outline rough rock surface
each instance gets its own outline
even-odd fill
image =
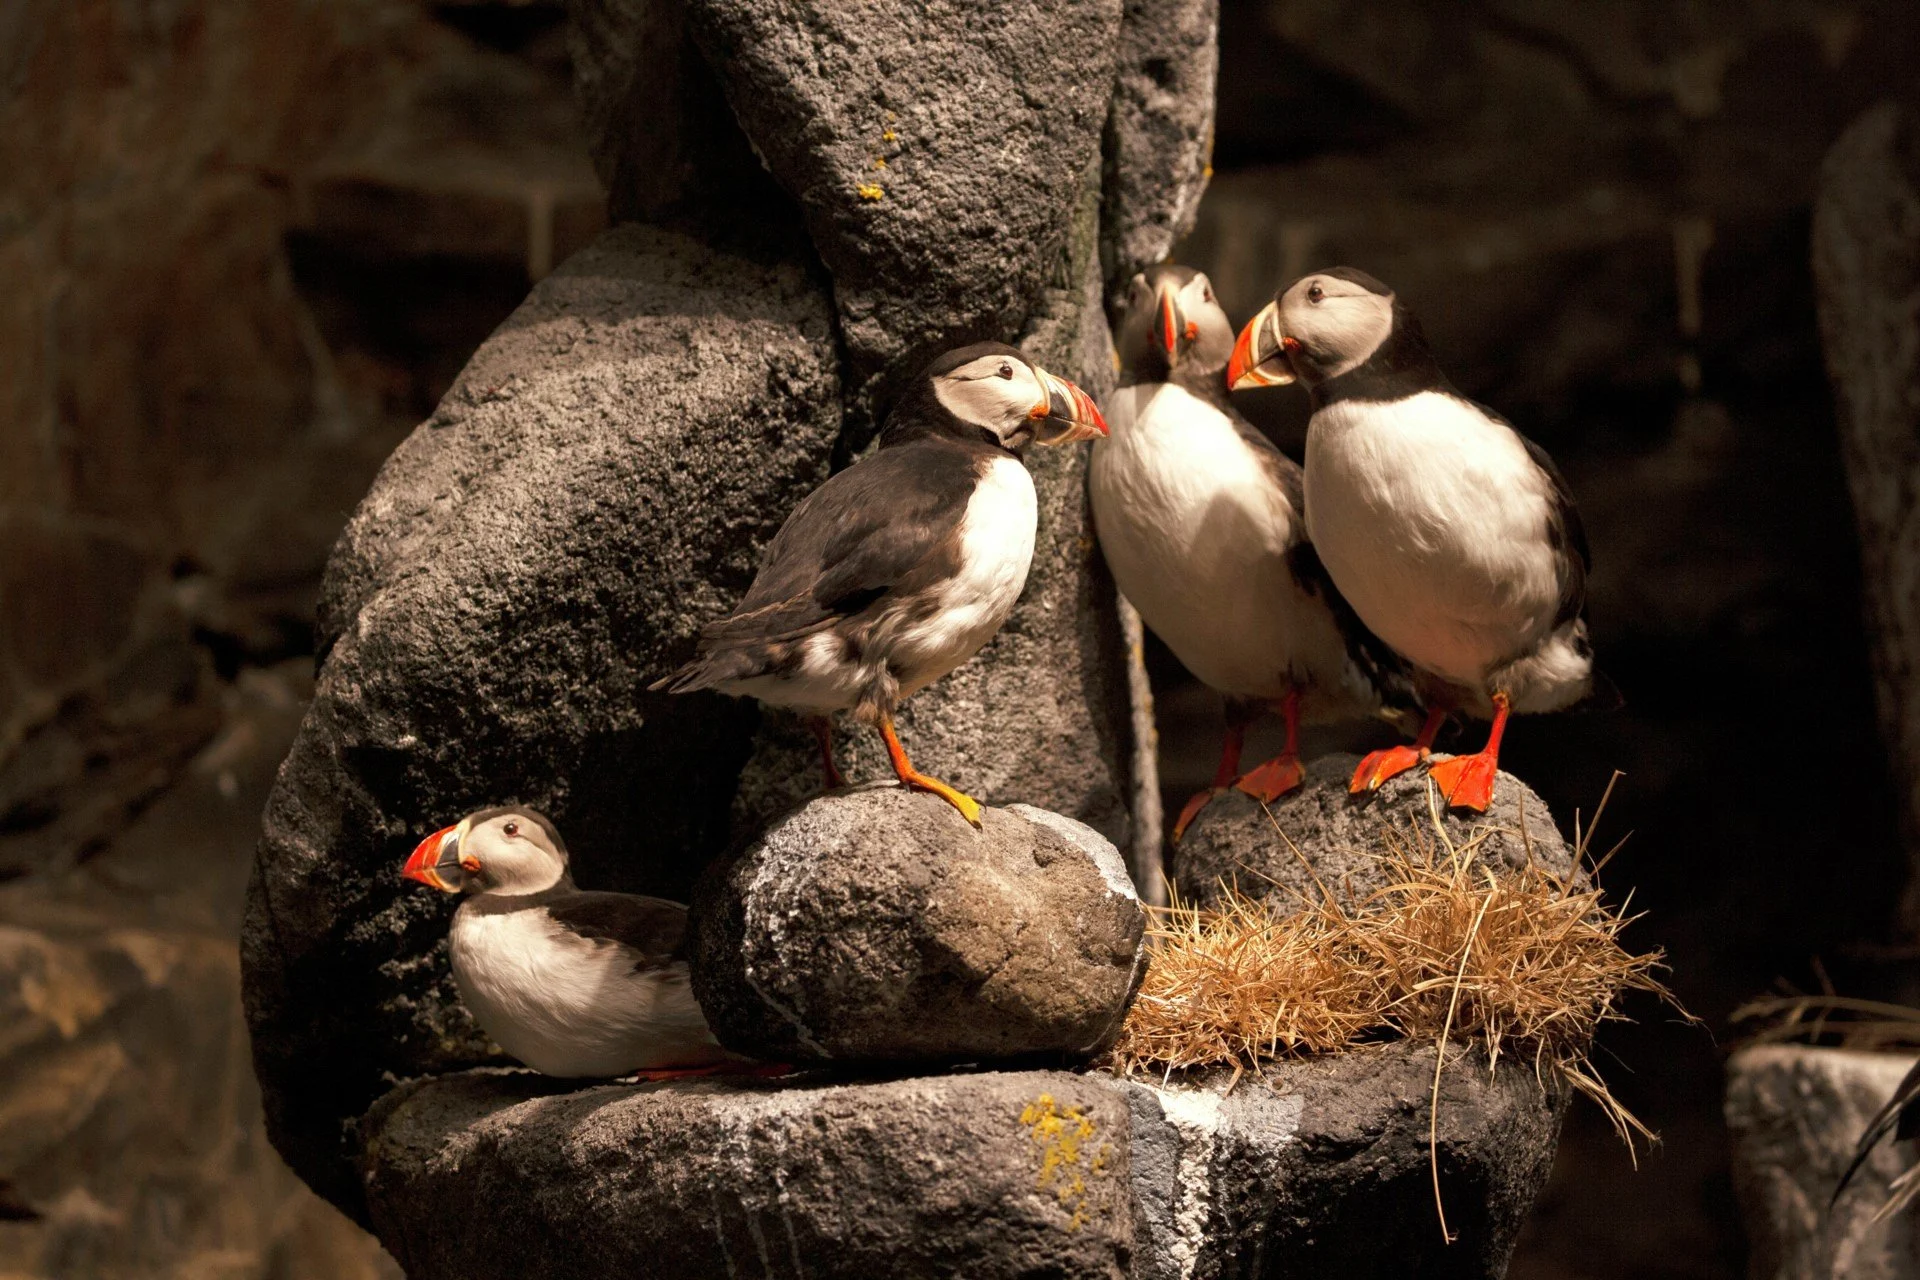
[[[851,6],[820,0],[687,0],[689,22],[749,139],[783,187],[798,200],[814,245],[833,276],[841,330],[849,351],[854,406],[888,399],[883,385],[958,342],[1017,334],[1066,255],[1068,233],[1084,192],[1099,185],[1098,150],[1108,107],[1122,0],[1074,0],[1044,5],[1022,0],[931,6],[897,0]]]
[[[1911,1056],[1789,1045],[1767,1045],[1740,1050],[1728,1061],[1725,1117],[1732,1134],[1734,1184],[1751,1253],[1747,1274],[1755,1280],[1899,1280],[1920,1275],[1920,1227],[1911,1213],[1898,1214],[1883,1224],[1869,1224],[1876,1209],[1885,1202],[1889,1182],[1914,1162],[1911,1144],[1881,1143],[1830,1214],[1827,1204],[1865,1126],[1913,1064]]]
[[[681,896],[724,832],[735,776],[749,749],[753,710],[724,700],[646,695],[645,683],[688,652],[694,630],[744,590],[759,546],[798,497],[822,478],[839,423],[837,366],[823,288],[800,266],[723,253],[674,234],[631,226],[614,231],[549,277],[478,353],[435,414],[394,453],[334,552],[320,605],[323,664],[313,703],[269,803],[244,934],[249,1018],[275,1142],[310,1183],[350,1210],[357,1202],[344,1126],[376,1096],[384,1072],[414,1073],[477,1060],[485,1050],[451,992],[441,954],[448,905],[405,890],[393,869],[424,830],[484,804],[517,798],[549,810],[568,837],[582,884]],[[635,814],[644,815],[645,857],[636,856]]]
[[[1435,1049],[1402,1044],[1268,1068],[1265,1078],[1243,1078],[1229,1092],[1227,1076],[1163,1087],[1135,1082],[1116,1084],[1130,1099],[1137,1280],[1214,1280],[1227,1277],[1497,1277],[1503,1275],[1523,1223],[1551,1167],[1566,1097],[1543,1086],[1528,1064],[1508,1057],[1490,1074],[1483,1053],[1451,1051],[1441,1082],[1437,1147],[1443,1199],[1454,1243],[1444,1246],[1434,1206],[1428,1123]]]
[[[370,1116],[365,1172],[375,1225],[412,1280],[519,1275],[592,1280],[629,1274],[676,1280],[740,1276],[847,1278],[1057,1277],[1061,1280],[1119,1280],[1127,1274],[1134,1233],[1126,1187],[1129,1116],[1125,1098],[1097,1080],[1054,1071],[950,1076],[812,1087],[802,1081],[745,1085],[717,1080],[599,1087],[564,1094],[534,1075],[465,1074],[397,1092]]]
[[[1144,915],[1117,849],[1088,826],[1026,805],[986,809],[979,832],[937,798],[884,784],[819,798],[784,818],[702,881],[694,896],[693,987],[717,1035],[729,1048],[771,1060],[897,1062],[983,1061],[1039,1053],[1090,1055],[1111,1042],[1144,969]]]
[[[1449,838],[1458,848],[1479,837],[1478,856],[1493,868],[1521,869],[1530,859],[1561,877],[1571,870],[1571,854],[1544,802],[1516,777],[1501,773],[1492,805],[1485,815],[1446,810],[1436,797],[1430,802],[1425,770],[1411,770],[1390,781],[1370,798],[1355,798],[1346,790],[1359,758],[1342,752],[1308,760],[1304,785],[1269,806],[1272,821],[1255,800],[1235,790],[1215,798],[1189,828],[1174,854],[1174,881],[1183,900],[1204,904],[1213,898],[1224,879],[1255,897],[1291,891],[1317,895],[1316,878],[1351,903],[1390,882],[1381,860],[1391,841],[1411,850],[1441,847],[1432,814],[1439,812]]]
[[[1127,0],[1120,32],[1113,101],[1103,144],[1106,198],[1103,208],[1102,254],[1109,297],[1118,302],[1134,272],[1165,259],[1175,245],[1193,229],[1208,180],[1216,97],[1218,0]]]

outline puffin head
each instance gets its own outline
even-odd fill
[[[888,424],[915,427],[924,420],[955,434],[977,437],[984,434],[991,442],[1016,452],[1032,441],[1052,445],[1107,435],[1107,426],[1092,399],[1075,384],[1046,372],[1013,347],[998,343],[981,343],[948,352],[929,363]]]
[[[1298,380],[1311,388],[1363,364],[1390,339],[1396,324],[1395,293],[1375,278],[1353,268],[1335,267],[1305,275],[1284,289],[1241,330],[1228,366],[1227,381],[1231,389],[1286,384]]]
[[[540,893],[567,880],[568,854],[558,831],[546,817],[529,808],[512,806],[480,810],[454,825],[433,832],[417,845],[402,869],[403,876],[448,893],[495,893],[517,895]]]
[[[1208,277],[1192,268],[1162,263],[1137,274],[1131,282],[1115,341],[1124,384],[1183,381],[1198,383],[1217,379],[1228,364],[1235,342],[1235,332],[1226,314],[1216,300]]]

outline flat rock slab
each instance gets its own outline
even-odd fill
[[[727,1047],[770,1060],[897,1062],[987,1061],[1037,1053],[1091,1055],[1111,1043],[1144,970],[1144,914],[1118,851],[1102,835],[1071,819],[1027,806],[986,809],[977,831],[943,800],[881,784],[820,797],[782,819],[700,883],[693,902],[693,983],[711,1025]]]
[[[1876,1225],[1869,1220],[1887,1198],[1889,1184],[1916,1160],[1911,1143],[1882,1142],[1829,1213],[1828,1203],[1865,1127],[1915,1062],[1912,1055],[1866,1052],[1796,1045],[1765,1045],[1740,1050],[1728,1061],[1725,1115],[1733,1140],[1733,1181],[1751,1253],[1748,1275],[1761,1280],[1892,1280],[1920,1277],[1920,1225],[1909,1211]]]
[[[1460,849],[1477,840],[1478,859],[1495,869],[1522,870],[1530,860],[1562,878],[1572,870],[1572,855],[1544,801],[1512,774],[1500,773],[1491,807],[1485,815],[1448,809],[1431,791],[1424,768],[1407,771],[1370,796],[1352,796],[1347,789],[1359,757],[1332,753],[1307,762],[1304,785],[1266,807],[1237,790],[1216,797],[1189,828],[1174,853],[1174,882],[1184,901],[1203,905],[1216,899],[1223,881],[1252,896],[1318,894],[1320,883],[1352,903],[1392,881],[1385,858],[1390,849],[1443,850],[1439,830]]]
[[[1243,1077],[1230,1091],[1227,1072],[1168,1087],[1115,1081],[1128,1095],[1132,1118],[1130,1165],[1135,1192],[1137,1280],[1223,1280],[1227,1278],[1500,1277],[1551,1166],[1566,1102],[1565,1092],[1546,1088],[1527,1063],[1507,1058],[1491,1073],[1483,1053],[1451,1050],[1440,1089],[1436,1155],[1452,1245],[1443,1244],[1434,1198],[1428,1124],[1435,1047],[1398,1044],[1372,1050],[1269,1066],[1263,1078]]]
[[[1133,1240],[1127,1174],[1129,1115],[1125,1097],[1098,1081],[1059,1072],[1020,1072],[816,1086],[700,1080],[555,1092],[553,1082],[525,1074],[478,1073],[442,1079],[393,1094],[368,1120],[366,1194],[379,1235],[413,1280],[644,1276],[659,1280],[778,1277],[783,1280],[1033,1277],[1111,1280],[1127,1275]]]
[[[1166,1087],[1053,1071],[998,1072],[836,1083],[813,1077],[747,1082],[715,1078],[570,1091],[530,1073],[476,1072],[401,1088],[380,1103],[364,1124],[366,1196],[383,1242],[415,1280],[644,1275],[656,1280],[710,1280],[714,1277],[1133,1277],[1137,1280],[1226,1280],[1230,1277],[1498,1277],[1550,1164],[1564,1100],[1515,1060],[1490,1073],[1478,1052],[1451,1058],[1442,1083],[1437,1151],[1453,1245],[1442,1244],[1428,1162],[1428,1099],[1434,1050],[1404,1045],[1286,1065],[1227,1089],[1226,1077]]]

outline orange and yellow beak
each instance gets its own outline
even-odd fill
[[[1154,327],[1154,339],[1164,352],[1168,369],[1172,369],[1178,363],[1183,339],[1190,343],[1198,337],[1198,324],[1185,319],[1177,301],[1177,289],[1170,283],[1162,283],[1156,291],[1156,311]]]
[[[444,893],[461,893],[467,869],[460,855],[460,847],[468,829],[465,821],[433,832],[415,847],[402,869],[403,877],[425,884]]]
[[[1227,370],[1227,384],[1230,390],[1290,384],[1296,380],[1289,356],[1300,344],[1282,333],[1278,303],[1270,303],[1240,330]]]
[[[1046,445],[1056,445],[1108,436],[1108,428],[1096,404],[1082,389],[1070,381],[1055,376],[1035,366],[1034,370],[1047,394],[1047,399],[1034,406],[1030,415],[1036,422],[1036,442]]]

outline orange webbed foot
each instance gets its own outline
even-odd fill
[[[1369,793],[1377,790],[1388,780],[1416,767],[1427,759],[1429,752],[1425,747],[1399,745],[1368,753],[1357,767],[1350,784],[1350,792],[1354,794]]]
[[[1498,767],[1497,757],[1481,751],[1475,754],[1455,756],[1432,765],[1428,773],[1450,806],[1484,813],[1492,802]]]
[[[728,1064],[721,1063],[698,1066],[645,1069],[634,1071],[633,1078],[642,1083],[655,1083],[681,1079],[714,1076],[726,1073],[729,1069]]]
[[[1172,828],[1171,841],[1177,844],[1193,822],[1211,801],[1228,788],[1215,786],[1201,791],[1192,796],[1183,807]]]
[[[1261,764],[1236,781],[1234,788],[1264,803],[1270,803],[1302,785],[1304,778],[1304,770],[1297,756],[1292,754],[1284,754]]]

